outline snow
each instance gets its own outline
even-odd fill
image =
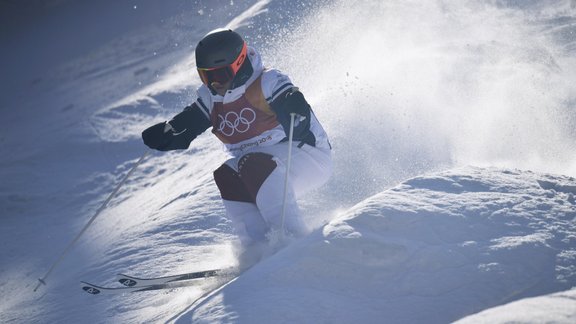
[[[431,323],[462,322],[540,322],[573,323],[576,319],[576,117],[574,113],[576,72],[576,5],[570,0],[526,1],[287,1],[283,0],[190,2],[45,0],[0,3],[1,44],[0,115],[0,323],[233,322],[341,322]],[[36,293],[31,290],[146,150],[138,137],[145,127],[171,117],[194,99],[194,89],[200,82],[194,70],[193,46],[206,32],[222,26],[235,27],[262,52],[265,63],[287,72],[304,93],[330,135],[334,147],[335,171],[329,183],[302,201],[306,222],[315,229],[311,235],[290,243],[215,292],[207,292],[225,282],[213,281],[161,291],[105,297],[88,295],[79,288],[80,279],[111,287],[118,272],[141,276],[158,276],[237,265],[235,239],[212,180],[212,172],[226,157],[210,133],[200,136],[187,151],[150,154]]]
[[[576,278],[570,268],[576,264],[574,226],[576,211],[574,203],[574,188],[564,191],[552,191],[542,188],[541,181],[573,186],[575,179],[517,171],[468,167],[414,178],[370,198],[353,207],[304,240],[296,242],[262,262],[206,301],[196,306],[181,318],[183,323],[190,319],[200,322],[227,322],[237,320],[244,323],[275,322],[372,322],[377,319],[397,323],[444,323],[453,321],[470,313],[527,297],[572,289]],[[566,300],[561,306],[572,321],[576,318],[575,302]],[[254,311],[254,307],[267,311]]]
[[[501,306],[492,308],[477,314],[467,317],[456,322],[460,324],[464,323],[488,323],[503,322],[526,323],[561,323],[574,321],[574,299],[576,294],[576,290],[562,292],[538,297],[524,299]]]

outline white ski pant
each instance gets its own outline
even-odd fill
[[[228,217],[232,222],[240,238],[245,244],[266,239],[265,235],[271,230],[280,230],[282,225],[281,217],[283,205],[286,169],[288,154],[288,143],[284,142],[271,146],[254,148],[239,157],[232,158],[226,161],[214,174],[215,179],[221,193]],[[332,171],[332,164],[331,151],[327,149],[319,149],[306,144],[300,147],[294,142],[288,179],[286,209],[284,224],[284,230],[292,236],[301,236],[307,233],[307,229],[301,218],[301,214],[296,199],[312,190],[321,186],[329,179]]]

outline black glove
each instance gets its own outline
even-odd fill
[[[174,133],[173,129],[168,122],[162,122],[148,128],[142,132],[142,137],[145,144],[150,148],[162,151],[167,151],[174,138]]]
[[[187,149],[192,141],[200,134],[211,126],[210,119],[206,117],[204,112],[195,104],[185,108],[185,109],[168,122],[162,122],[148,128],[142,132],[142,137],[146,145],[153,149],[164,151]]]
[[[295,87],[288,90],[276,98],[270,105],[273,111],[276,113],[278,122],[282,125],[287,135],[289,134],[290,130],[291,119],[290,114],[294,113],[294,114],[298,115],[295,119],[294,132],[294,140],[302,143],[306,143],[311,145],[315,145],[315,139],[313,134],[310,130],[311,120],[311,108],[298,88]]]
[[[290,114],[293,113],[308,118],[310,115],[311,108],[300,91],[298,91],[298,88],[294,88],[290,91],[287,91],[281,101],[284,110]]]

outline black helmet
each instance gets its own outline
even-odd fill
[[[197,69],[204,84],[209,85],[213,82],[225,83],[233,79],[236,75],[246,60],[247,54],[247,44],[239,34],[231,30],[220,30],[222,31],[213,32],[205,36],[198,44],[195,51]]]

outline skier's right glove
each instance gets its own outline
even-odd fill
[[[182,112],[178,114],[171,120],[167,122],[162,122],[148,128],[142,132],[142,137],[145,144],[149,147],[156,150],[165,151],[187,149],[192,141],[200,134],[211,126],[210,119],[206,118],[205,113],[195,104],[185,108]]]
[[[174,139],[176,133],[175,133],[173,128],[169,122],[162,122],[148,128],[142,132],[142,137],[145,144],[150,148],[162,151],[166,151],[171,150],[168,148]]]

